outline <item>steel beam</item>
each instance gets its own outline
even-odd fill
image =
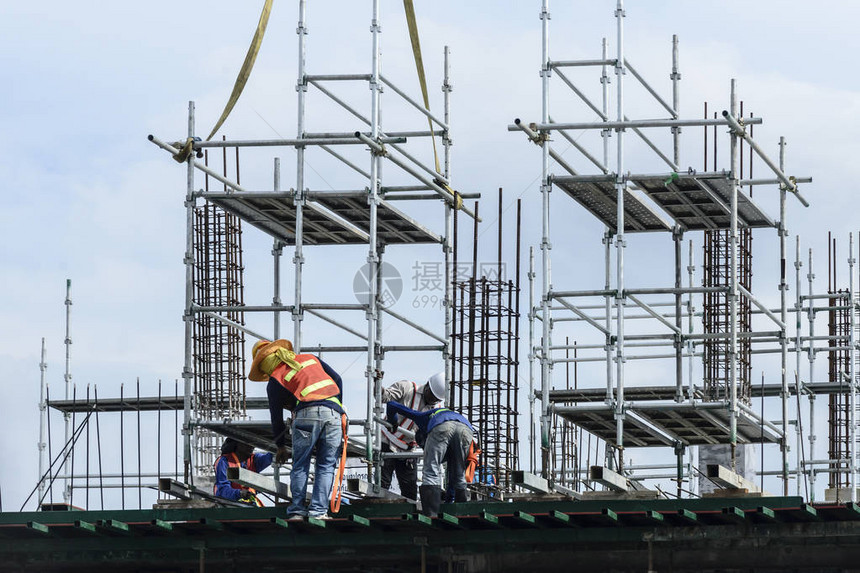
[[[268,493],[283,499],[291,499],[290,490],[288,484],[279,481],[241,467],[227,467],[227,476],[229,480],[254,489],[260,492]]]

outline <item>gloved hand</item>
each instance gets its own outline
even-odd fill
[[[256,496],[252,493],[247,491],[237,500],[241,503],[257,506],[256,500]]]
[[[290,456],[289,451],[285,446],[279,446],[275,458],[276,464],[284,464],[288,461]]]

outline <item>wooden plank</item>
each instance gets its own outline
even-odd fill
[[[618,517],[616,513],[612,510],[608,508],[603,508],[601,511],[601,515],[604,521],[612,525],[618,525]]]
[[[74,523],[74,528],[83,531],[93,534],[97,534],[96,526],[92,523],[80,520],[76,520]]]
[[[367,527],[371,526],[370,525],[370,520],[360,515],[352,514],[346,519],[351,523]]]
[[[501,527],[497,516],[487,512],[488,511],[482,511],[479,515],[479,520],[483,523],[491,526],[497,528]]]
[[[33,521],[29,521],[26,525],[27,529],[38,532],[42,534],[50,534],[49,527],[41,523]]]
[[[459,520],[456,516],[443,512],[439,516],[440,522],[443,524],[454,527],[462,529],[462,526],[460,525]]]
[[[308,516],[307,521],[308,524],[319,528],[325,528],[327,520],[317,518],[312,516]]]
[[[169,522],[158,519],[154,519],[149,523],[158,530],[169,532],[173,531],[173,524]]]
[[[698,524],[698,518],[697,514],[685,508],[677,510],[677,514],[686,521],[692,524]]]
[[[126,523],[116,520],[110,519],[100,521],[100,525],[104,528],[112,532],[117,533],[126,534],[130,533],[128,525]]]
[[[534,516],[525,512],[521,511],[515,511],[513,515],[514,519],[518,522],[531,526],[535,526],[536,525]]]
[[[573,522],[568,514],[555,510],[549,512],[548,516],[550,520],[555,523],[567,526],[575,526],[575,523]]]
[[[722,514],[726,517],[733,521],[740,522],[745,521],[746,517],[745,511],[735,506],[731,506],[722,509]]]

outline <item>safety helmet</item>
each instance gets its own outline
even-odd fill
[[[429,387],[432,394],[440,401],[445,398],[445,376],[444,372],[439,372],[429,377],[426,383]]]

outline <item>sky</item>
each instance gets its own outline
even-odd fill
[[[0,11],[0,169],[5,207],[0,212],[0,323],[6,333],[0,353],[0,380],[6,395],[0,417],[0,453],[20,461],[0,468],[3,510],[17,510],[37,481],[41,340],[45,339],[50,396],[63,394],[66,280],[71,280],[71,374],[80,394],[97,387],[100,396],[114,397],[140,382],[143,394],[156,394],[159,379],[168,388],[181,376],[183,349],[185,170],[147,140],[149,133],[169,142],[186,136],[188,101],[195,101],[198,134],[205,136],[220,114],[247,49],[263,3],[216,0],[204,4],[59,2],[5,3]],[[860,80],[845,64],[860,47],[855,27],[860,7],[851,1],[627,1],[624,38],[626,59],[668,100],[671,96],[672,33],[679,35],[682,117],[700,118],[705,100],[711,112],[726,109],[733,77],[746,110],[765,119],[753,134],[772,159],[778,158],[778,137],[785,136],[787,173],[815,180],[801,188],[811,207],[788,202],[789,257],[793,262],[798,234],[804,263],[813,248],[818,289],[826,289],[827,231],[838,239],[840,261],[847,259],[848,234],[858,230],[850,184],[860,119]],[[540,241],[540,150],[506,128],[516,119],[540,120],[540,1],[416,2],[432,109],[441,114],[442,46],[450,45],[452,180],[459,191],[483,194],[479,260],[495,262],[497,189],[504,188],[505,259],[512,265],[515,200],[523,199],[523,267]],[[252,76],[234,112],[219,132],[237,140],[296,136],[297,3],[278,0]],[[308,1],[308,72],[312,73],[367,73],[370,67],[370,2]],[[602,225],[572,202],[553,194],[553,284],[563,289],[602,288]],[[599,59],[603,36],[615,52],[614,0],[551,2],[550,59]],[[307,249],[307,300],[352,302],[354,274],[366,260],[365,249],[345,247],[337,252]],[[392,249],[385,256],[402,275],[404,289],[395,309],[441,332],[437,292],[422,287],[418,271],[439,260],[439,248]],[[382,73],[417,100],[420,96],[400,1],[381,1]],[[664,236],[628,237],[627,282],[639,286],[667,286],[672,280],[671,240]],[[270,239],[248,227],[244,235],[247,304],[271,302]],[[257,190],[271,188],[273,157],[281,157],[284,186],[295,187],[295,151],[280,148],[242,155],[242,185]],[[315,190],[360,188],[361,179],[317,150],[307,155],[307,186]],[[312,90],[308,106],[308,130],[353,132],[363,126]],[[778,303],[774,232],[756,232],[756,246],[763,245],[754,279],[768,305]],[[385,382],[406,378],[422,380],[442,367],[437,358],[421,355],[387,360]],[[593,121],[589,111],[554,77],[549,105],[555,121]],[[424,129],[422,120],[387,92],[383,96],[383,126],[387,129]],[[364,367],[361,357],[331,357],[349,385],[347,397],[362,402]],[[665,115],[627,76],[627,112],[646,119]],[[668,169],[636,143],[629,144],[627,170],[664,172]],[[701,169],[702,131],[684,131],[681,166]],[[441,230],[441,207],[435,202],[401,207],[426,225]],[[348,341],[324,323],[307,321],[304,337],[308,343]],[[367,88],[346,87],[337,92],[363,110],[370,108]],[[576,70],[569,75],[599,102],[599,78]],[[590,168],[560,137],[554,146],[577,170]],[[772,187],[759,197],[774,217],[777,192]],[[428,164],[433,160],[425,141],[408,144]],[[383,173],[393,185],[409,182],[391,165]],[[640,380],[664,375],[650,363],[637,373]],[[254,315],[248,325],[266,334],[270,323]],[[521,397],[528,382],[525,352],[520,365]],[[290,300],[293,279],[286,269],[283,299]],[[693,235],[695,257],[701,258],[701,237]],[[353,148],[352,156],[367,165],[366,152]],[[393,326],[384,336],[396,340],[401,332]],[[248,395],[263,395],[263,387],[251,385]],[[763,177],[766,167],[758,161],[755,174]],[[844,262],[839,281],[848,281]]]

